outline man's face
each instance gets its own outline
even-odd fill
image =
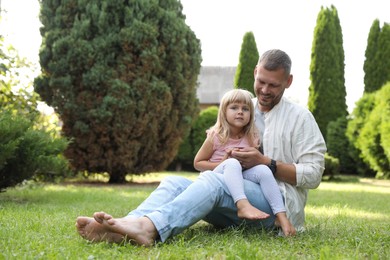
[[[257,97],[258,101],[261,111],[266,112],[271,110],[275,105],[279,103],[283,95],[285,90],[291,85],[292,81],[292,75],[286,76],[284,69],[280,69],[273,71],[266,70],[261,64],[256,66],[254,73],[255,80],[254,83],[254,91]]]

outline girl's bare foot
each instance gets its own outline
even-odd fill
[[[244,199],[237,201],[236,205],[238,210],[237,214],[239,218],[253,220],[259,220],[268,218],[270,215],[252,206],[247,199]]]
[[[285,212],[280,212],[276,214],[276,218],[275,225],[280,226],[285,236],[292,236],[296,235],[296,230],[295,228],[288,219]]]
[[[86,217],[78,217],[76,221],[76,227],[78,232],[83,238],[93,242],[104,242],[102,241],[113,243],[120,243],[125,240],[123,235],[109,231],[106,227],[97,222],[96,222],[94,218]]]

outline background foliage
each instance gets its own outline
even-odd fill
[[[37,115],[38,111],[36,110],[38,98],[38,94],[33,91],[32,83],[28,76],[29,74],[25,71],[30,71],[34,69],[31,63],[30,63],[24,58],[20,57],[15,48],[11,45],[7,46],[3,38],[0,34],[0,105],[0,109],[7,110],[17,111],[33,117]]]
[[[388,23],[384,23],[383,28],[380,27],[380,23],[378,19],[375,19],[370,29],[367,42],[367,47],[365,53],[365,60],[363,69],[365,73],[364,78],[364,86],[365,84],[364,92],[368,93],[373,92],[381,88],[386,82],[390,80],[390,26]]]
[[[340,117],[346,117],[348,113],[346,102],[346,94],[344,74],[344,53],[341,27],[336,8],[333,6],[330,8],[321,8],[317,18],[317,22],[314,31],[314,36],[312,45],[312,49],[310,69],[310,75],[311,83],[309,87],[309,93],[308,108],[313,114],[325,139],[327,138],[327,127],[329,122],[336,120]]]
[[[24,181],[33,178],[40,180],[52,180],[57,177],[61,178],[67,175],[68,171],[68,162],[63,158],[61,154],[65,149],[67,145],[67,141],[63,138],[55,138],[51,133],[41,129],[33,129],[34,122],[23,115],[12,115],[12,113],[3,111],[0,115],[0,191],[5,190],[6,188],[14,186]]]
[[[257,46],[253,32],[248,32],[244,35],[239,56],[239,63],[238,63],[234,80],[234,84],[235,88],[240,88],[245,89],[254,94],[253,80],[254,78],[254,69],[257,64],[259,57]]]
[[[48,121],[37,110],[38,95],[34,92],[28,72],[33,70],[32,65],[24,59],[20,58],[16,50],[11,46],[6,46],[3,37],[0,37],[0,105],[1,110],[0,117],[0,191],[4,191],[7,187],[12,187],[26,180],[33,178],[41,180],[52,180],[66,175],[68,168],[68,162],[60,155],[66,147],[67,143],[65,139],[58,136],[56,129],[47,123]]]
[[[199,40],[186,24],[181,5],[177,0],[157,1],[82,0],[60,1],[42,0],[41,5],[41,15],[43,44],[40,52],[41,76],[35,80],[37,91],[47,103],[57,111],[63,123],[62,133],[73,140],[65,153],[75,170],[93,172],[109,172],[111,182],[123,182],[127,173],[142,173],[164,169],[173,159],[176,154],[182,138],[189,129],[198,111],[198,102],[196,98],[196,80],[199,73],[201,60]]]
[[[180,168],[188,170],[195,170],[193,166],[193,161],[196,154],[202,145],[206,137],[206,130],[208,129],[216,123],[218,112],[218,106],[210,106],[200,112],[199,116],[194,122],[191,129],[190,133],[181,145],[177,156],[174,162],[174,166],[180,164]]]
[[[389,137],[390,101],[390,83],[388,83],[379,90],[372,93],[367,93],[356,103],[356,107],[353,112],[351,121],[348,123],[347,136],[358,150],[359,150],[361,158],[369,165],[371,169],[377,173],[375,177],[390,178],[390,154]]]

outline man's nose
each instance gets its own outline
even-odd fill
[[[263,85],[262,89],[261,89],[263,93],[267,94],[268,92],[269,94],[269,89],[270,89],[268,85],[266,84],[264,85]]]

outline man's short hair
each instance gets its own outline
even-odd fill
[[[284,69],[286,76],[289,76],[291,72],[291,68],[292,64],[291,60],[287,53],[281,50],[277,49],[271,49],[262,54],[260,58],[259,57],[258,65],[259,65],[263,66],[266,70],[273,71],[280,69]]]

